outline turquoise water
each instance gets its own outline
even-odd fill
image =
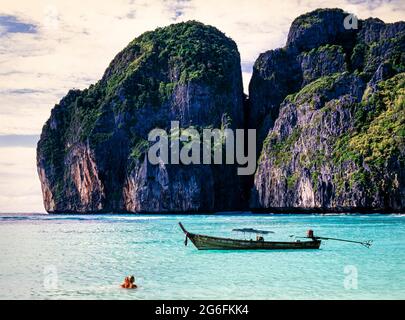
[[[0,299],[405,299],[405,215],[260,215],[245,214],[231,215],[107,215],[85,216],[59,215],[4,215],[0,216]],[[191,243],[185,248],[183,234],[177,224],[181,220],[190,232],[222,236],[233,236],[231,230],[240,227],[251,227],[271,230],[275,233],[266,237],[267,240],[290,240],[288,234],[304,235],[307,229],[312,228],[317,235],[363,240],[375,239],[371,250],[359,245],[331,241],[323,242],[320,250],[308,251],[198,251]],[[140,289],[134,290],[119,289],[119,285],[126,274],[134,274]]]

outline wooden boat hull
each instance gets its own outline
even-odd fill
[[[319,249],[321,242],[320,240],[303,241],[289,242],[275,242],[265,241],[243,240],[215,237],[203,235],[195,234],[187,232],[181,224],[180,225],[186,236],[195,246],[199,250],[270,250],[301,249]]]

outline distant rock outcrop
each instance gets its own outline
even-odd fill
[[[348,14],[338,9],[320,9],[297,18],[291,26],[286,47],[262,54],[256,63],[250,89],[253,116],[268,117],[261,128],[267,133],[258,163],[251,200],[251,208],[281,210],[304,209],[332,211],[351,210],[405,210],[405,110],[404,106],[405,82],[405,22],[386,24],[376,18],[359,21],[359,30],[345,30],[343,20]],[[283,80],[276,78],[282,73]],[[280,60],[280,51],[285,57]]]
[[[296,18],[292,24],[285,47],[262,53],[255,62],[247,100],[243,94],[240,59],[236,44],[217,29],[194,21],[176,24],[145,33],[134,40],[114,58],[100,81],[84,90],[71,90],[53,109],[44,127],[37,149],[37,162],[46,211],[53,213],[145,212],[197,212],[242,210],[250,206],[253,210],[274,211],[299,210],[340,211],[380,210],[385,211],[405,211],[405,22],[387,24],[378,19],[359,20],[357,29],[345,29],[344,20],[349,14],[339,9],[319,9]],[[198,165],[152,164],[144,157],[149,145],[147,134],[154,128],[170,129],[171,120],[179,121],[182,128],[191,126],[200,131],[204,128],[258,128],[258,166],[254,178],[238,177],[235,165]]]
[[[239,55],[236,44],[215,28],[191,21],[177,24],[145,33],[133,41],[115,57],[99,82],[82,91],[72,91],[52,110],[51,117],[44,126],[37,153],[38,169],[43,191],[45,207],[48,212],[78,212],[83,213],[106,212],[187,212],[240,209],[247,200],[242,198],[239,179],[233,166],[217,165],[150,165],[145,158],[148,132],[155,128],[170,129],[170,120],[178,120],[182,128],[192,126],[197,129],[208,127],[220,128],[224,126],[241,128],[243,123],[243,93]]]

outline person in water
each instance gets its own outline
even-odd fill
[[[121,288],[129,289],[133,289],[137,288],[137,285],[133,282],[135,282],[135,278],[132,274],[132,276],[125,277],[123,284],[121,284]]]
[[[130,282],[130,288],[133,289],[137,288],[137,285],[135,283],[135,277],[132,275],[129,280]]]
[[[129,282],[129,277],[125,277],[124,282],[121,284],[121,288],[128,288]]]

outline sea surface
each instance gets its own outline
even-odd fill
[[[40,215],[0,214],[0,299],[405,299],[405,215],[296,215],[250,214],[205,215]],[[248,227],[274,231],[266,240],[294,240],[289,235],[305,235],[307,229],[314,229],[315,235],[358,240],[375,240],[370,249],[357,244],[323,240],[320,250],[284,251],[199,251],[189,242],[187,248],[184,244],[184,235],[177,224],[180,220],[190,232],[212,235],[244,238],[243,234],[235,234],[231,229]],[[124,276],[134,274],[139,288],[135,290],[127,290],[119,288]]]

